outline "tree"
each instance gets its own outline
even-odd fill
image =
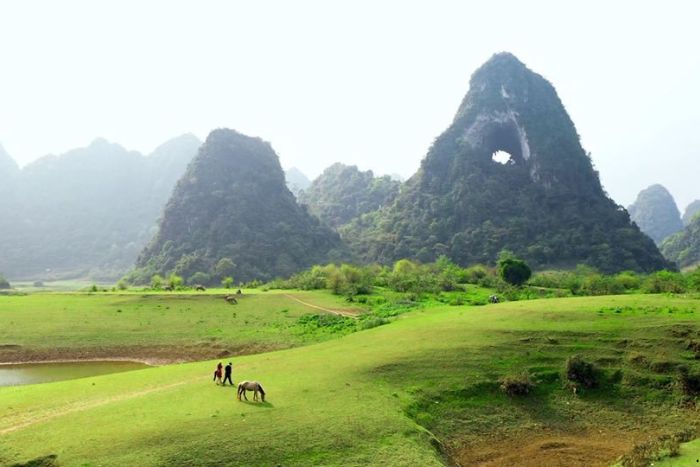
[[[0,289],[10,289],[11,287],[10,283],[7,280],[3,275],[0,275]]]
[[[532,272],[529,266],[522,260],[515,258],[509,257],[504,259],[499,260],[498,267],[500,277],[506,282],[510,284],[518,287],[525,283],[531,277]]]
[[[234,281],[232,277],[229,276],[222,279],[221,283],[223,287],[229,289],[233,287]]]
[[[178,288],[178,287],[182,286],[183,282],[184,282],[182,277],[177,275],[173,273],[169,276],[168,281],[169,286],[174,289]]]
[[[151,288],[154,289],[158,289],[162,288],[163,282],[163,278],[158,274],[156,274],[152,276],[151,281]]]
[[[214,273],[219,277],[223,279],[232,276],[234,272],[236,266],[234,262],[229,258],[221,258],[217,263],[215,267]]]

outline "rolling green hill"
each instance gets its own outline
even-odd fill
[[[0,388],[0,462],[12,463],[56,454],[59,465],[438,465],[444,462],[495,465],[607,465],[640,440],[679,430],[699,421],[696,412],[679,403],[686,398],[675,383],[675,368],[683,364],[696,373],[698,364],[688,343],[698,340],[700,302],[694,298],[634,295],[527,301],[477,307],[431,307],[407,313],[390,324],[319,344],[234,359],[234,380],[259,379],[267,392],[266,403],[238,402],[232,389],[215,386],[209,379],[215,361],[169,366],[105,376],[24,387]],[[564,360],[577,354],[598,367],[598,387],[573,394],[563,383]],[[528,396],[508,397],[499,390],[500,378],[529,370],[537,384]],[[213,319],[224,319],[211,309]],[[273,312],[260,308],[258,314]]]

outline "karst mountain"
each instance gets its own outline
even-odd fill
[[[416,174],[406,182],[392,206],[357,219],[343,235],[355,252],[367,261],[390,262],[404,257],[431,261],[444,254],[461,264],[492,263],[501,250],[509,249],[538,267],[565,267],[583,263],[607,272],[626,270],[649,271],[671,266],[660,254],[655,244],[632,223],[626,210],[606,196],[589,156],[582,147],[575,127],[552,85],[508,52],[495,55],[472,75],[468,92],[449,127],[436,139]]]
[[[659,245],[666,237],[683,229],[683,223],[681,219],[680,213],[673,197],[663,185],[655,184],[641,191],[638,195],[635,201],[628,209],[631,220],[635,222],[643,232],[653,239]]]
[[[346,253],[339,236],[300,206],[285,183],[285,176],[276,153],[268,142],[227,129],[219,129],[211,132],[194,160],[178,183],[166,207],[156,236],[139,257],[136,270],[130,275],[133,281],[147,282],[154,273],[164,275],[175,273],[191,281],[215,283],[225,277],[232,276],[237,282],[258,279],[266,280],[278,277],[284,277],[314,264],[343,259]]]

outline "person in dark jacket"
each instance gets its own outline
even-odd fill
[[[230,361],[225,367],[225,376],[223,381],[223,385],[225,385],[227,380],[228,380],[233,387],[234,384],[231,378],[232,376],[232,364]]]

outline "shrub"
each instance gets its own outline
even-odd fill
[[[116,286],[118,290],[127,290],[129,286],[126,280],[125,279],[121,279],[117,282]]]
[[[151,280],[150,285],[152,289],[161,289],[163,285],[163,278],[158,274],[156,274],[152,276]]]
[[[224,288],[231,289],[233,286],[234,282],[233,278],[229,276],[222,279],[221,284]]]
[[[479,284],[481,280],[488,276],[489,272],[487,268],[482,265],[478,264],[462,270],[460,274],[460,282],[463,283]]]
[[[0,275],[0,289],[10,289],[11,287],[10,283],[7,280],[3,275]]]
[[[517,375],[511,375],[504,377],[500,380],[500,389],[509,396],[523,396],[528,394],[535,388],[535,383],[528,371],[524,371]]]
[[[644,291],[651,293],[682,293],[686,291],[687,287],[685,282],[685,278],[682,274],[664,270],[649,275],[645,281],[643,287]]]
[[[515,258],[506,258],[499,261],[498,266],[499,274],[502,279],[509,284],[519,287],[527,281],[531,277],[532,273],[530,267],[522,260]]]
[[[188,284],[192,286],[197,285],[208,285],[211,283],[211,279],[210,275],[203,272],[195,272],[188,280]]]
[[[597,370],[594,364],[584,360],[579,356],[573,356],[568,358],[567,358],[565,366],[566,378],[568,380],[580,384],[585,388],[592,388],[596,387],[598,383],[597,374]]]
[[[177,275],[173,273],[169,276],[168,280],[168,284],[171,288],[175,289],[178,288],[182,286],[184,282],[182,277]]]
[[[678,369],[678,375],[677,379],[680,388],[683,394],[691,396],[695,396],[700,394],[700,375],[696,372],[692,372],[685,366],[679,366]]]

